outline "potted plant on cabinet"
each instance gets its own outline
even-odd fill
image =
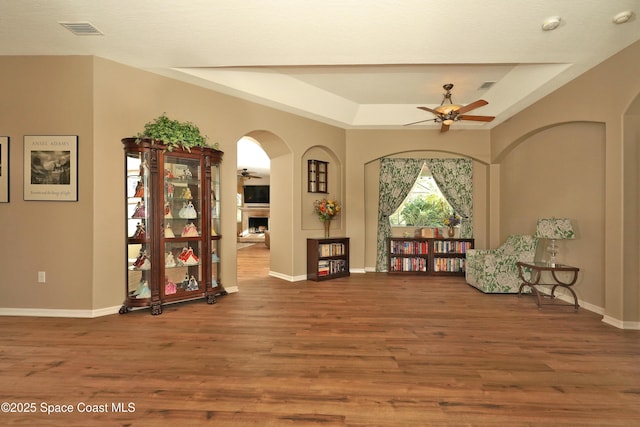
[[[190,152],[192,147],[204,147],[208,146],[206,142],[208,137],[201,134],[199,128],[194,124],[190,122],[182,122],[170,119],[164,113],[155,119],[145,124],[144,130],[137,135],[136,139],[136,143],[140,143],[144,140],[150,140],[152,144],[156,143],[165,145],[170,152],[176,148],[182,148]],[[219,147],[216,142],[212,147],[216,149]]]

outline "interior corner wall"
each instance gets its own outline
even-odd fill
[[[575,240],[559,241],[559,262],[580,267],[579,279],[574,288],[580,299],[594,307],[603,309],[605,305],[604,278],[605,166],[604,162],[605,140],[605,126],[601,123],[591,123],[579,122],[562,124],[545,129],[526,138],[501,161],[501,229],[504,237],[513,234],[535,234],[536,219],[550,217],[566,217],[571,219],[576,235]],[[548,256],[543,250],[538,256]],[[541,245],[546,245],[547,241],[541,241]]]

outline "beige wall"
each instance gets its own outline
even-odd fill
[[[236,286],[235,247],[236,141],[248,134],[260,143],[272,160],[272,273],[288,281],[305,278],[305,238],[319,236],[322,228],[312,220],[310,197],[305,191],[306,158],[319,146],[337,168],[338,181],[329,196],[341,199],[345,210],[334,232],[351,237],[351,265],[354,272],[375,266],[371,248],[375,241],[374,221],[377,190],[376,161],[383,156],[428,153],[473,158],[475,171],[474,225],[477,247],[495,247],[511,232],[533,233],[537,216],[568,215],[575,222],[578,238],[563,244],[561,255],[583,269],[577,290],[586,307],[603,313],[607,322],[624,327],[640,327],[638,208],[638,111],[640,43],[629,48],[490,131],[454,130],[444,134],[413,129],[393,130],[344,130],[99,58],[79,57],[0,57],[0,86],[9,101],[1,105],[0,133],[11,137],[11,203],[0,205],[3,235],[0,245],[0,309],[72,311],[69,315],[105,313],[122,304],[124,283],[123,156],[120,139],[140,131],[144,123],[165,112],[174,119],[193,121],[225,153],[222,168],[222,199],[231,201],[222,208],[222,259],[223,285]],[[72,203],[22,201],[22,137],[26,134],[79,134],[79,201]],[[47,271],[47,284],[36,284],[37,271]],[[560,188],[563,197],[551,196],[542,188]]]
[[[3,101],[0,105],[0,134],[10,137],[10,203],[0,205],[0,226],[2,230],[0,241],[0,307],[32,309],[39,308],[74,310],[92,307],[92,286],[94,262],[93,182],[94,182],[92,59],[88,57],[0,57],[0,91],[3,95]],[[78,135],[78,184],[79,202],[23,201],[23,135]],[[37,271],[46,271],[46,284],[37,283]],[[114,227],[120,227],[123,221],[116,217]]]

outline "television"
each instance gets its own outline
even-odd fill
[[[244,204],[269,204],[270,200],[270,186],[266,185],[248,185],[243,187],[244,195]]]

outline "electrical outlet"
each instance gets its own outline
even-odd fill
[[[46,281],[46,273],[43,271],[39,271],[38,274],[38,283],[45,283]]]

